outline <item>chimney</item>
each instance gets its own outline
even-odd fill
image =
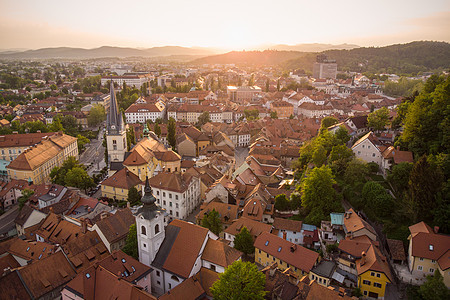
[[[360,265],[363,266],[366,262],[366,254],[364,250],[362,253],[362,256],[360,261]]]
[[[434,226],[433,230],[436,235],[439,231],[439,226]]]
[[[291,246],[290,249],[291,252],[295,252],[297,248],[297,244],[296,246],[295,244]]]
[[[283,239],[287,240],[287,233],[285,232],[283,232]]]
[[[53,208],[54,207],[49,207],[50,213],[54,213]]]
[[[80,220],[81,224],[81,231],[84,235],[87,231],[87,223],[85,218],[81,218]]]

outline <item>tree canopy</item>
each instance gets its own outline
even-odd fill
[[[90,126],[95,126],[99,124],[105,120],[106,119],[106,115],[104,106],[99,104],[95,104],[91,109],[89,112],[87,119]]]
[[[169,145],[173,148],[171,149],[175,149],[176,145],[176,124],[175,119],[171,118],[170,117],[168,124],[168,133],[167,138]]]
[[[240,231],[235,237],[234,244],[234,248],[247,254],[251,254],[254,253],[254,249],[255,249],[253,245],[254,241],[252,236],[246,227],[244,225]]]
[[[222,226],[220,217],[218,212],[214,209],[213,210],[205,214],[201,222],[201,226],[207,228],[212,232],[217,235],[219,235],[222,230]]]
[[[382,108],[375,111],[369,114],[367,118],[368,127],[370,127],[378,131],[384,130],[386,125],[388,124],[389,118],[389,111],[386,107],[382,107]]]
[[[212,286],[210,290],[215,300],[243,300],[250,299],[254,300],[258,299],[263,300],[266,293],[265,288],[265,275],[261,272],[260,272],[255,264],[250,262],[245,262],[238,260],[226,268],[224,273],[219,274],[219,279]]]
[[[129,232],[127,236],[126,242],[122,250],[123,252],[132,257],[138,260],[139,259],[138,250],[137,231],[136,224],[132,224],[130,227]]]

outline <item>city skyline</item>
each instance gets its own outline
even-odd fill
[[[313,3],[302,1],[278,1],[275,5],[269,1],[228,1],[222,5],[213,5],[207,1],[172,1],[162,2],[133,0],[126,3],[115,1],[79,1],[71,3],[62,3],[51,0],[38,2],[23,0],[15,1],[5,0],[0,3],[0,37],[2,41],[1,49],[33,49],[64,46],[69,47],[94,48],[106,45],[122,47],[139,47],[146,48],[171,45],[189,47],[202,47],[219,48],[224,50],[263,49],[272,45],[281,44],[293,45],[307,43],[355,44],[361,46],[382,46],[419,40],[450,41],[450,19],[450,3],[444,0],[420,1],[390,1],[382,0],[371,6],[352,0],[342,2],[324,1]]]

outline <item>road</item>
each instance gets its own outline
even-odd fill
[[[88,174],[92,176],[93,173],[100,170],[105,166],[104,159],[104,152],[105,150],[102,144],[103,138],[104,129],[102,128],[99,132],[97,139],[92,139],[90,144],[86,145],[85,151],[81,154],[79,159],[80,163],[86,165],[88,172]]]
[[[15,206],[7,211],[2,215],[0,217],[0,234],[2,234],[7,232],[11,229],[15,227],[14,221],[17,216],[19,213],[19,209],[18,205],[15,205]]]

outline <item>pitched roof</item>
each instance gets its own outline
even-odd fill
[[[154,176],[148,179],[149,185],[153,188],[167,190],[175,192],[182,193],[187,190],[191,182],[194,177],[188,174],[184,173],[185,174],[166,172],[161,172]]]
[[[62,286],[73,278],[77,274],[64,255],[62,251],[59,251],[54,254],[36,262],[25,266],[18,271],[25,285],[34,298],[38,298]]]
[[[360,275],[368,271],[375,271],[384,273],[391,282],[393,282],[393,277],[390,270],[386,257],[384,257],[378,248],[371,244],[364,256],[356,261],[356,268],[359,276]]]
[[[134,173],[130,172],[127,168],[123,168],[115,173],[110,177],[107,178],[103,181],[102,181],[101,185],[124,189],[128,190],[133,187],[135,187],[140,184],[142,185],[143,183]]]
[[[13,147],[27,147],[35,145],[42,141],[45,137],[51,136],[59,133],[57,132],[50,132],[46,133],[34,133],[18,134],[14,134],[4,135],[0,136],[0,148]]]
[[[406,259],[405,250],[404,252],[403,242],[399,240],[387,239],[387,242],[390,254],[391,254],[392,259],[397,260],[405,261]]]
[[[372,226],[369,224],[364,220],[351,208],[351,209],[346,212],[346,213],[348,217],[344,217],[344,225],[348,233],[349,232],[355,232],[364,229],[366,229],[376,235],[376,233]]]
[[[254,244],[255,248],[259,249],[291,265],[308,273],[314,266],[319,256],[320,255],[316,252],[290,242],[272,234],[266,232],[262,232],[260,236],[257,237]]]
[[[237,219],[238,215],[239,206],[220,202],[211,201],[200,211],[196,217],[197,220],[201,220],[204,216],[206,214],[213,210],[216,210],[219,214],[222,223],[228,224],[232,222],[233,220]]]
[[[156,298],[139,287],[124,280],[102,266],[96,265],[91,267],[83,272],[78,274],[73,280],[69,282],[65,288],[81,298],[86,299],[110,299],[125,300],[129,299],[152,300],[156,300]]]
[[[209,230],[194,224],[175,219],[166,228],[166,236],[152,264],[153,265],[158,268],[162,268],[170,272],[178,275],[184,278],[189,278],[191,272],[198,257],[199,257],[201,249],[208,235]]]
[[[6,254],[8,255],[1,256],[0,259],[0,277],[2,276],[6,268],[13,269],[20,267],[20,265],[17,261],[11,254]]]
[[[100,220],[96,224],[105,237],[109,243],[113,243],[117,241],[125,238],[128,234],[130,226],[135,223],[135,219],[129,208],[125,208],[120,210],[119,210],[114,214],[112,214],[105,218]]]
[[[291,220],[282,218],[275,218],[273,223],[273,227],[276,229],[281,230],[281,229],[295,232],[300,232],[302,227],[302,221]]]
[[[8,252],[19,257],[29,261],[31,260],[34,261],[40,260],[49,256],[56,252],[58,247],[51,244],[45,242],[29,241],[18,238],[10,246]]]
[[[10,273],[0,278],[0,291],[2,291],[1,297],[4,299],[19,299],[23,300],[32,299],[32,294],[29,294],[26,287],[22,281],[20,277],[19,273],[16,269],[16,271]]]
[[[254,238],[258,237],[261,233],[265,232],[269,233],[272,229],[271,225],[256,221],[245,217],[241,217],[228,227],[224,232],[230,234],[234,236],[240,232],[243,227],[246,227],[250,233]]]
[[[6,167],[10,169],[23,170],[34,170],[52,158],[58,155],[58,153],[71,144],[78,140],[74,137],[59,133],[41,141],[41,142],[23,152],[14,160]]]
[[[440,259],[450,248],[450,235],[439,234],[422,232],[420,232],[412,236],[412,256],[425,258],[429,259],[436,260]],[[447,257],[447,260],[450,260],[450,257]]]
[[[412,235],[414,235],[420,232],[431,233],[433,232],[433,229],[428,225],[424,222],[422,221],[418,223],[413,225],[409,226],[409,229]]]
[[[225,268],[232,264],[232,263],[240,258],[243,254],[242,252],[234,248],[229,246],[222,241],[218,240],[208,239],[204,250],[202,256],[202,260],[205,260],[221,266]]]
[[[158,298],[160,300],[175,300],[180,299],[191,300],[204,299],[206,298],[206,294],[205,290],[198,279],[194,277],[190,277],[163,295]]]

